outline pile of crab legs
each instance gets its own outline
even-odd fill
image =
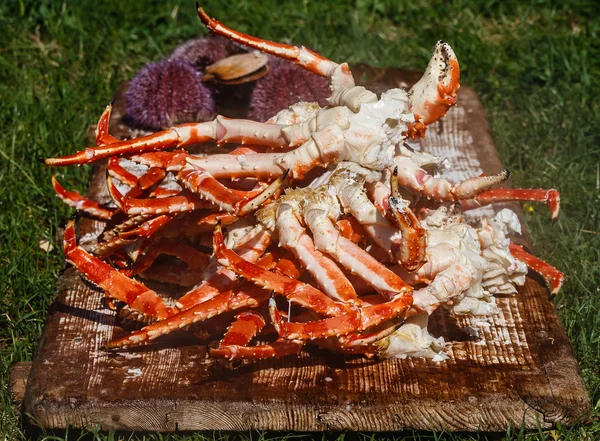
[[[54,189],[63,201],[90,216],[110,221],[91,253],[77,245],[73,220],[67,224],[64,240],[65,257],[112,299],[123,302],[153,322],[105,345],[109,349],[132,347],[198,322],[204,322],[228,312],[239,311],[210,356],[231,359],[258,359],[299,353],[308,340],[338,352],[371,356],[431,355],[432,337],[415,350],[415,334],[426,333],[427,318],[438,306],[453,307],[456,313],[490,314],[496,311],[487,294],[515,292],[514,284],[522,284],[528,267],[542,275],[557,293],[563,281],[562,273],[505,238],[511,230],[519,232],[518,219],[508,209],[474,227],[463,220],[463,212],[496,202],[535,201],[548,204],[554,219],[560,210],[557,190],[490,188],[508,179],[507,169],[493,176],[478,176],[456,184],[434,174],[441,159],[413,149],[404,141],[424,136],[429,125],[439,120],[456,102],[460,73],[457,59],[449,45],[439,41],[423,76],[410,90],[392,89],[379,96],[355,83],[347,63],[337,64],[305,48],[265,41],[231,30],[198,9],[200,18],[210,31],[242,44],[291,61],[316,74],[329,78],[332,94],[325,109],[304,101],[285,109],[265,123],[217,117],[214,121],[185,124],[132,140],[118,140],[109,134],[110,104],[97,124],[96,145],[73,155],[45,160],[51,166],[90,164],[108,157],[107,186],[116,208],[106,207],[64,188],[53,178]],[[138,276],[188,287],[189,291],[177,300],[166,300],[133,277]],[[190,154],[185,148],[209,142],[238,146],[226,154]],[[251,345],[254,338],[274,333],[275,341]],[[173,256],[173,262],[152,266],[161,255]],[[133,174],[123,162],[136,163],[144,171]]]

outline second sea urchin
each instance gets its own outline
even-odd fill
[[[160,129],[185,122],[209,120],[215,116],[215,103],[211,92],[202,81],[202,74],[190,62],[180,59],[167,59],[146,65],[132,81],[125,95],[127,106],[128,117],[136,125],[150,129]]]

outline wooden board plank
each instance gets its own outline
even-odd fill
[[[11,367],[9,382],[9,390],[10,396],[14,403],[19,406],[22,404],[26,389],[28,378],[31,370],[32,362],[16,362]]]
[[[26,409],[46,428],[103,424],[104,429],[168,431],[212,429],[235,430],[259,429],[312,431],[327,430],[391,431],[405,428],[502,431],[510,424],[529,428],[548,427],[557,422],[571,424],[589,411],[590,405],[572,349],[541,279],[531,274],[517,296],[498,297],[499,316],[483,318],[454,318],[438,310],[431,319],[431,332],[446,339],[447,360],[440,362],[422,359],[374,361],[315,353],[275,360],[267,360],[233,369],[207,358],[206,347],[195,343],[192,333],[180,332],[177,338],[168,337],[149,348],[112,354],[100,350],[101,345],[124,332],[125,323],[103,304],[103,293],[82,279],[77,271],[69,267],[63,272],[57,287],[58,292],[33,363],[25,400]],[[501,167],[481,104],[472,90],[464,86],[459,93],[460,106],[450,111],[443,123],[431,128],[419,148],[450,159],[453,167],[448,176],[458,181],[480,173],[496,173]],[[376,92],[409,84],[419,77],[415,72],[359,66],[353,69],[358,79]],[[113,115],[112,134],[122,138],[136,135],[122,122],[123,102],[118,98]],[[102,167],[97,167],[90,183],[90,195],[97,200],[107,200]],[[103,225],[84,219],[78,226],[82,244],[91,244]]]

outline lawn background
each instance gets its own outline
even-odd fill
[[[600,5],[593,1],[550,2],[541,0],[525,4],[519,1],[461,0],[434,2],[415,0],[406,2],[361,0],[349,2],[337,1],[322,2],[244,1],[207,1],[202,4],[209,14],[240,31],[278,41],[305,44],[334,60],[423,70],[436,40],[443,39],[453,45],[461,64],[462,83],[474,88],[483,102],[501,158],[512,173],[512,186],[556,188],[561,192],[562,214],[553,224],[545,206],[526,206],[526,224],[532,233],[535,252],[565,272],[568,280],[555,301],[564,325],[573,343],[594,408],[592,419],[577,426],[527,434],[513,430],[501,435],[426,433],[368,435],[346,434],[345,438],[448,439],[600,439],[600,287],[600,108]],[[83,435],[92,439],[201,439],[201,436],[157,435],[122,436],[77,431],[48,433],[27,425],[10,400],[7,388],[11,363],[30,360],[39,338],[63,260],[55,233],[72,212],[54,196],[50,183],[51,170],[39,162],[43,158],[75,152],[85,146],[89,124],[94,123],[121,83],[130,79],[145,63],[162,58],[184,40],[206,34],[196,15],[194,1],[52,1],[0,0],[0,380],[0,441],[20,439],[77,439]],[[89,166],[55,170],[66,184],[85,192]],[[208,438],[273,439],[287,434],[254,433],[203,433]],[[48,253],[39,247],[46,240],[55,247]]]

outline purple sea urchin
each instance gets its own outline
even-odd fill
[[[249,119],[260,121],[265,121],[280,111],[299,101],[317,102],[322,106],[328,105],[326,100],[331,94],[327,79],[316,75],[286,60],[282,60],[271,57],[270,64],[270,71],[268,75],[259,80],[251,94],[250,103]]]
[[[151,129],[160,129],[186,122],[211,120],[215,115],[215,104],[211,91],[202,83],[202,75],[190,62],[180,59],[169,59],[146,65],[132,81],[125,95],[128,115],[131,121],[137,125]]]

